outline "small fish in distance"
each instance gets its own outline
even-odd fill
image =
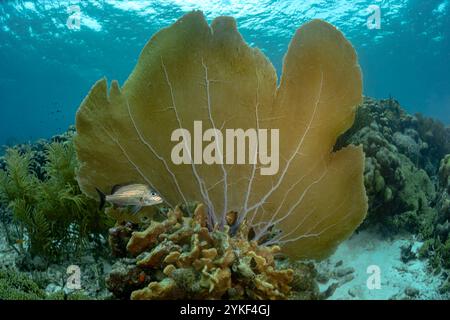
[[[106,195],[100,190],[96,188],[97,193],[99,194],[100,200],[100,211],[104,206],[106,201],[116,206],[121,207],[131,206],[132,208],[131,212],[134,214],[138,212],[142,207],[147,206],[151,206],[163,203],[162,197],[148,186],[144,184],[129,184],[127,185],[117,185],[113,186],[110,195]]]

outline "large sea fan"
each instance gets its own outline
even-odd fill
[[[78,180],[83,191],[95,198],[95,187],[106,190],[116,183],[139,182],[148,184],[161,194],[169,206],[196,200],[202,201],[208,209],[211,224],[222,226],[228,211],[238,212],[238,224],[245,219],[256,230],[256,239],[261,239],[274,225],[283,231],[268,242],[281,244],[286,253],[298,258],[320,258],[328,254],[359,225],[366,213],[367,203],[362,177],[364,156],[361,148],[351,146],[333,153],[333,147],[338,136],[353,124],[356,106],[360,103],[362,94],[361,74],[354,49],[340,32],[326,22],[315,20],[304,25],[296,32],[284,61],[283,71],[279,87],[275,69],[261,51],[246,44],[237,30],[235,20],[229,17],[219,17],[209,26],[201,12],[191,12],[171,26],[156,33],[145,47],[134,70],[122,88],[114,80],[108,93],[106,78],[98,81],[80,106],[76,119],[77,135],[75,141],[81,167],[78,174]],[[174,164],[170,156],[175,143],[170,140],[174,130],[184,128],[194,135],[194,121],[201,121],[204,129],[279,129],[279,171],[273,175],[261,175],[261,165],[248,161],[244,164]],[[248,153],[248,159],[261,156],[257,151]]]

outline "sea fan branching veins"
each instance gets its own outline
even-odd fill
[[[244,221],[255,231],[255,239],[267,245],[279,244],[292,257],[321,258],[330,253],[340,241],[348,237],[364,218],[367,208],[363,179],[364,156],[361,148],[352,146],[333,152],[335,140],[353,124],[356,107],[361,100],[362,83],[360,68],[353,48],[337,29],[323,21],[315,20],[302,26],[294,36],[284,61],[282,76],[278,85],[276,73],[271,63],[258,49],[250,48],[238,32],[234,19],[220,16],[209,26],[201,12],[193,12],[186,15],[173,25],[156,33],[144,48],[134,70],[122,88],[113,80],[108,94],[106,79],[99,80],[82,103],[77,114],[77,136],[75,140],[80,166],[78,181],[83,192],[95,198],[95,188],[108,189],[114,184],[135,181],[145,183],[161,194],[167,205],[173,208],[182,203],[188,207],[192,201],[201,201],[207,207],[209,228],[222,228],[226,225],[228,212],[237,212],[237,219],[230,232],[235,232]],[[267,151],[261,148],[262,137],[256,134],[256,147],[249,147],[247,163],[235,164],[224,160],[235,156],[224,145],[221,132],[229,128],[269,132],[275,129],[279,132],[279,141],[269,139],[272,149],[278,141],[279,170],[273,175],[261,174],[268,156]],[[196,161],[196,145],[191,149],[191,135],[195,135],[195,124],[199,120],[204,128],[214,132],[209,141],[221,161],[211,165]],[[180,128],[189,164],[173,164],[171,134]],[[273,227],[282,231],[273,235]]]

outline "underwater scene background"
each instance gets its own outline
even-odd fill
[[[235,0],[101,1],[0,1],[0,142],[2,146],[0,164],[0,299],[334,299],[450,299],[450,114],[450,0],[355,1]],[[88,141],[75,138],[75,113],[97,79],[118,80],[121,87],[135,67],[142,49],[153,34],[170,25],[192,10],[201,10],[209,24],[218,16],[234,16],[239,31],[250,46],[260,48],[273,64],[279,78],[282,73],[282,64],[291,39],[300,26],[315,18],[329,22],[345,35],[355,49],[362,72],[364,97],[351,128],[338,138],[334,149],[337,153],[351,145],[361,145],[365,158],[361,176],[367,197],[367,215],[351,237],[340,244],[332,255],[321,261],[286,258],[272,240],[278,238],[276,227],[256,241],[253,228],[244,222],[236,231],[232,224],[240,219],[228,213],[224,219],[225,228],[212,230],[205,207],[197,203],[186,203],[179,208],[145,207],[138,216],[115,206],[99,208],[95,190],[88,190],[91,177],[80,171],[80,160],[95,151],[83,146]],[[80,125],[77,118],[78,135],[94,135]],[[92,118],[83,119],[83,123],[103,118]],[[92,100],[101,99],[93,94]]]
[[[282,59],[290,40],[298,26],[314,18],[324,19],[338,27],[355,46],[364,75],[364,95],[380,98],[395,97],[411,112],[419,112],[439,119],[445,123],[450,123],[449,71],[450,49],[449,37],[450,29],[450,4],[447,0],[355,1],[300,1],[290,0],[240,1],[224,0],[216,1],[165,1],[57,1],[2,1],[0,8],[0,71],[0,94],[4,111],[0,124],[0,144],[21,142],[55,134],[73,123],[75,110],[95,80],[105,76],[123,83],[134,65],[143,46],[152,34],[179,18],[182,14],[194,9],[202,9],[209,21],[220,15],[230,15],[236,18],[241,32],[248,43],[262,49],[281,74]],[[69,5],[80,5],[81,19],[80,29],[68,29]],[[381,17],[380,29],[367,27],[367,22],[373,13],[368,9],[371,4],[379,6]]]

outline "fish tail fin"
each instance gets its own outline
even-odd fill
[[[99,206],[99,210],[102,210],[105,204],[105,201],[106,197],[104,193],[100,190],[97,188],[95,188],[99,196],[100,202]]]

